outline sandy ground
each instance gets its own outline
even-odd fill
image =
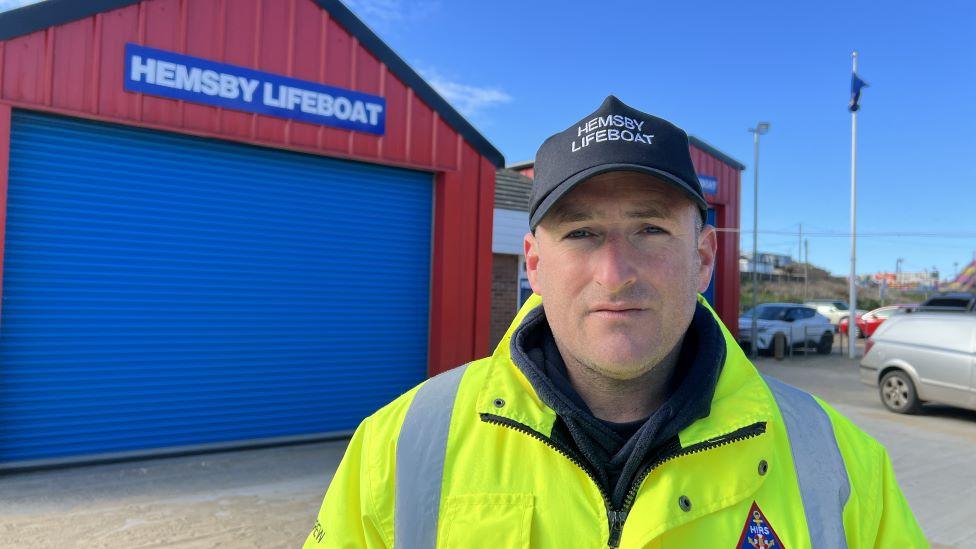
[[[260,548],[299,547],[311,527],[322,498],[347,442],[331,442],[11,474],[0,477],[0,548],[135,548],[158,547],[197,548]],[[756,363],[761,370],[825,398],[889,449],[898,479],[918,519],[934,547],[976,547],[976,468],[972,464],[976,445],[976,413],[931,405],[922,416],[900,416],[884,410],[874,390],[857,382],[857,363],[834,354],[828,357],[814,355],[779,361],[763,358]]]

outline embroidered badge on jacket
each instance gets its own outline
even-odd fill
[[[756,502],[754,501],[749,511],[743,530],[736,548],[741,549],[783,549],[783,545]]]

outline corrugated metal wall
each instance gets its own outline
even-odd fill
[[[740,228],[740,179],[741,173],[738,168],[731,165],[693,145],[689,149],[697,173],[714,177],[718,180],[718,194],[706,196],[714,211],[715,226],[723,228]],[[740,296],[738,261],[739,255],[739,233],[719,231],[718,236],[718,251],[714,282],[718,289],[714,304],[716,311],[733,335],[738,334],[738,323]]]
[[[0,107],[18,107],[353,159],[436,172],[437,216],[434,227],[435,251],[432,275],[429,373],[434,374],[488,353],[491,272],[491,230],[495,167],[329,13],[310,0],[148,0],[0,42]],[[382,137],[123,91],[123,48],[126,41],[383,96],[387,99],[386,135]],[[0,135],[0,157],[5,149],[6,135]]]
[[[310,0],[152,0],[110,11],[0,43],[0,93],[5,101],[29,103],[127,120],[254,141],[427,168],[457,169],[460,136],[324,10]],[[123,48],[126,41],[386,97],[388,105],[386,134],[382,137],[368,134],[123,91]]]
[[[15,110],[13,115],[0,344],[0,463],[350,430],[369,414],[425,378],[427,367],[433,183],[430,174]]]

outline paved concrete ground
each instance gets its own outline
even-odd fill
[[[86,547],[272,548],[301,546],[346,443],[340,441],[305,445],[7,475],[0,478],[0,548]],[[976,547],[976,469],[973,465],[976,442],[976,414],[933,405],[921,416],[900,416],[884,410],[874,390],[857,382],[857,363],[834,355],[826,358],[814,355],[786,360],[759,359],[759,369],[823,397],[889,448],[899,480],[926,534],[936,547]]]
[[[299,548],[312,525],[326,488],[345,449],[346,441],[331,442],[73,468],[0,476],[0,548],[126,548],[170,547],[187,548]]]
[[[908,416],[891,413],[881,403],[877,390],[858,382],[858,361],[842,358],[835,354],[828,357],[814,355],[783,360],[761,359],[755,363],[761,371],[815,394],[831,404],[885,446],[890,454],[898,481],[922,528],[934,547],[976,547],[976,440],[976,412],[927,404],[922,415]]]

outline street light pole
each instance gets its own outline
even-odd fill
[[[755,128],[750,128],[748,131],[754,134],[754,207],[752,261],[752,305],[750,347],[750,355],[755,358],[758,354],[757,343],[758,339],[757,328],[757,311],[756,311],[758,296],[758,202],[759,167],[759,136],[768,132],[770,126],[768,122],[759,122]]]

